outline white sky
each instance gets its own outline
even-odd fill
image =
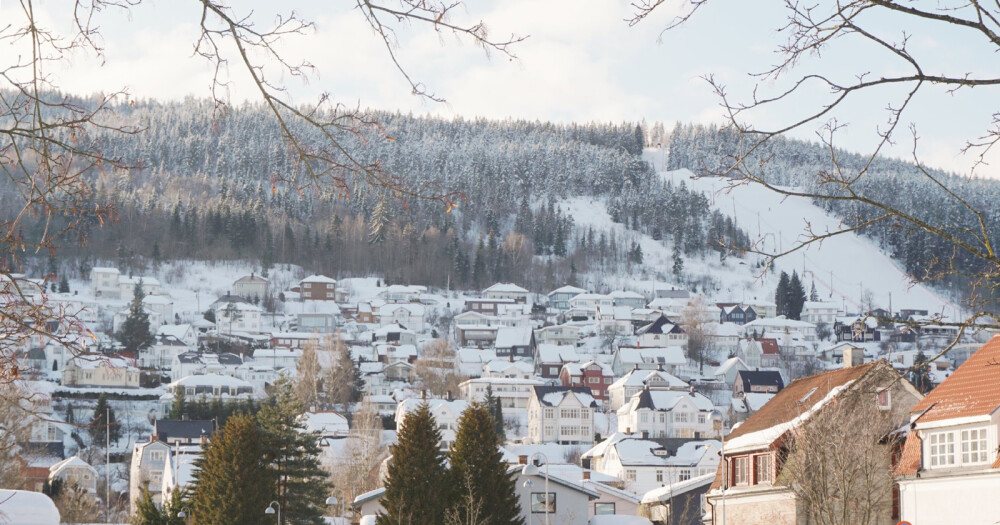
[[[310,60],[318,69],[310,80],[284,79],[298,102],[308,102],[325,92],[343,104],[452,116],[574,121],[663,121],[670,129],[674,122],[721,122],[719,102],[701,76],[715,73],[736,97],[747,101],[753,85],[745,73],[762,70],[776,61],[774,47],[784,39],[776,30],[785,20],[779,4],[741,0],[717,0],[682,27],[660,36],[671,15],[666,10],[630,29],[625,21],[633,11],[626,0],[475,0],[452,17],[457,23],[485,20],[497,39],[512,33],[529,37],[514,49],[519,58],[514,62],[496,54],[489,58],[471,44],[417,25],[400,33],[400,57],[410,74],[448,102],[443,105],[413,96],[401,75],[394,70],[383,46],[349,2],[272,2],[258,0],[234,2],[254,6],[262,26],[290,8],[272,5],[293,3],[301,14],[317,24],[312,35],[288,39],[284,44],[290,56]],[[126,88],[137,98],[179,99],[188,96],[207,97],[211,71],[202,58],[192,55],[200,13],[195,0],[161,0],[141,4],[127,16],[110,10],[98,14],[106,46],[105,63],[80,55],[54,70],[59,88],[78,94]],[[923,161],[965,173],[970,162],[957,154],[965,139],[980,136],[989,125],[995,97],[987,88],[955,94],[928,91],[905,121],[917,121]],[[914,26],[910,46],[936,68],[959,72],[997,70],[997,57],[984,42]],[[886,116],[883,110],[897,92],[884,90],[844,109],[839,121],[851,124],[838,141],[846,148],[863,151]],[[819,70],[841,76],[895,66],[868,47],[855,47],[847,41],[842,52],[825,54],[819,62],[806,64],[801,71]],[[72,15],[69,0],[35,0],[44,25],[66,31]],[[759,118],[761,123],[779,122],[822,101],[821,92]],[[244,72],[232,66],[232,100],[253,99]],[[20,4],[12,0],[0,0],[0,27],[21,22]],[[15,45],[0,41],[0,57],[13,57],[19,51]],[[904,139],[891,153],[907,158],[913,145]],[[899,30],[890,19],[887,26],[895,33]],[[798,136],[812,138],[807,129]]]

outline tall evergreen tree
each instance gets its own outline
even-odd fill
[[[776,314],[780,316],[783,315],[788,316],[789,275],[786,272],[782,271],[779,278],[779,282],[776,289],[775,294]]]
[[[140,350],[152,345],[155,339],[150,326],[149,316],[142,305],[145,294],[142,288],[141,278],[136,284],[133,290],[133,296],[127,317],[122,325],[117,337],[124,347],[125,351],[134,356]]]
[[[69,293],[70,289],[67,276],[64,273],[60,278],[59,282],[58,291],[61,293]]]
[[[116,418],[114,409],[109,406],[106,395],[102,392],[98,398],[88,430],[94,444],[99,443],[104,443],[108,437],[110,431],[110,439],[117,443],[122,434],[122,429],[121,424]],[[110,429],[108,427],[110,421]]]
[[[814,280],[811,284],[811,286],[809,298],[810,301],[815,302],[819,301],[819,296],[816,289]]]
[[[277,497],[275,472],[271,469],[266,457],[267,447],[263,433],[254,419],[248,415],[236,415],[229,418],[223,428],[216,432],[205,447],[203,456],[196,462],[197,470],[194,475],[192,509],[196,522],[217,525],[270,525],[274,519],[264,514],[267,504]]]
[[[319,525],[323,523],[322,517],[325,511],[325,500],[329,496],[331,488],[328,483],[328,473],[324,471],[319,462],[318,434],[306,432],[304,425],[298,418],[303,411],[302,402],[296,397],[292,383],[287,379],[279,379],[266,403],[257,414],[257,420],[261,426],[269,468],[277,484],[277,498],[282,510],[282,518],[285,523],[297,525]]]
[[[788,310],[787,316],[791,319],[799,319],[806,300],[806,296],[804,288],[796,271],[793,271],[792,275],[789,281],[788,290],[787,306]]]
[[[449,453],[451,476],[455,483],[457,493],[450,512],[457,516],[470,516],[470,507],[478,509],[479,523],[486,525],[522,525],[523,521],[516,491],[516,480],[513,474],[508,472],[509,465],[503,460],[495,427],[494,417],[485,405],[474,403],[464,411],[460,418],[455,440]]]
[[[435,420],[426,403],[422,403],[417,410],[407,415],[397,435],[397,444],[391,448],[392,456],[385,481],[385,493],[382,500],[384,510],[377,517],[377,525],[415,525],[444,523],[445,512],[452,503],[454,490],[444,464],[444,456],[438,447],[441,437]],[[490,435],[495,435],[490,425]]]
[[[502,404],[499,398],[494,396],[491,385],[487,385],[484,403],[494,420],[494,426],[499,442],[503,444],[506,440]]]

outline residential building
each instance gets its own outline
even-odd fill
[[[93,267],[90,272],[91,290],[94,297],[104,299],[122,299],[119,284],[120,271],[115,268],[100,267]],[[129,290],[128,298],[132,298],[132,292]]]
[[[480,377],[487,378],[511,378],[528,379],[534,376],[534,366],[528,362],[521,360],[515,360],[511,358],[507,359],[494,359],[482,365],[482,372]]]
[[[788,319],[783,317],[773,318],[759,317],[755,320],[742,325],[742,329],[744,337],[751,338],[763,337],[765,333],[772,334],[771,337],[776,337],[777,335],[792,332],[800,332],[806,341],[812,342],[816,341],[816,328],[815,324],[803,321]]]
[[[831,371],[793,381],[739,426],[735,427],[727,438],[723,450],[724,468],[719,468],[706,499],[704,524],[744,524],[759,523],[764,520],[771,525],[794,525],[805,523],[804,504],[789,487],[790,477],[785,458],[794,453],[797,430],[808,431],[816,414],[823,413],[827,420],[837,414],[826,411],[855,410],[858,405],[887,411],[887,427],[898,428],[905,424],[908,414],[921,398],[919,393],[883,360]],[[875,510],[881,517],[877,523],[888,522],[891,516],[891,494],[876,495],[885,504]],[[845,429],[834,442],[851,441],[851,429]],[[884,469],[891,468],[886,458]]]
[[[151,346],[139,350],[138,363],[141,368],[170,369],[175,358],[179,355],[190,351],[191,347],[183,341],[172,335],[165,335],[161,333],[157,333]]]
[[[763,367],[776,367],[782,364],[781,352],[777,340],[772,338],[758,338],[744,341],[741,347],[740,355],[747,366],[752,369]]]
[[[268,295],[269,287],[269,280],[252,272],[249,276],[244,276],[236,280],[233,285],[233,292],[237,295],[249,299],[255,299],[259,300],[264,298]]]
[[[414,332],[423,332],[425,329],[425,321],[426,309],[422,304],[410,303],[388,303],[379,307],[377,315],[378,321],[381,326],[398,325]]]
[[[534,333],[530,326],[519,326],[515,327],[499,327],[494,345],[497,357],[505,357],[510,356],[524,358],[529,358],[534,355],[535,346]]]
[[[168,462],[172,455],[180,446],[199,446],[205,441],[209,439],[216,429],[215,420],[155,420],[152,433],[147,442],[136,443],[133,448],[129,476],[129,500],[133,507],[144,489],[148,489],[154,502],[161,504],[164,471],[168,468]]]
[[[646,388],[654,390],[688,391],[690,387],[688,383],[660,369],[652,370],[634,368],[608,386],[609,409],[613,411],[617,410],[636,394]]]
[[[426,293],[427,290],[425,286],[413,285],[390,285],[383,291],[378,294],[380,298],[389,303],[398,303],[419,302],[422,294]]]
[[[544,378],[551,379],[558,378],[563,367],[566,363],[575,362],[579,362],[583,359],[576,353],[576,346],[544,344],[538,344],[536,348],[534,359],[535,373]]]
[[[119,289],[119,298],[128,301],[134,297],[135,286],[141,283],[142,289],[145,295],[157,295],[161,294],[161,283],[155,278],[147,276],[143,277],[119,277],[118,281]]]
[[[1000,436],[1000,379],[1000,338],[994,337],[973,354],[936,388],[910,410],[910,423],[902,455],[896,470],[900,507],[899,519],[922,525],[939,525],[955,523],[981,524],[994,523],[1000,513],[1000,457],[997,453]]]
[[[737,372],[736,378],[733,384],[733,397],[740,397],[748,393],[756,393],[775,394],[781,390],[784,386],[784,382],[780,372],[773,370],[741,370]]]
[[[642,347],[659,347],[676,346],[681,347],[687,344],[687,335],[679,325],[673,323],[665,316],[660,316],[658,319],[636,330],[637,342],[637,346]]]
[[[688,364],[683,348],[679,346],[659,347],[637,347],[619,346],[613,358],[612,369],[616,375],[623,375],[634,368],[650,370],[662,369],[672,374],[676,374],[678,368]]]
[[[715,476],[715,472],[695,477],[688,480],[671,484],[648,492],[643,496],[640,508],[641,515],[646,516],[655,523],[665,523],[673,525],[702,525],[701,516],[701,503]]]
[[[313,274],[303,279],[299,282],[300,296],[303,302],[308,301],[336,301],[336,280],[325,276]]]
[[[626,433],[639,432],[655,438],[688,438],[701,439],[719,434],[714,420],[716,415],[712,401],[700,393],[664,390],[653,390],[646,388],[633,396],[617,410],[618,424]]]
[[[876,342],[881,340],[881,334],[878,328],[878,323],[877,319],[868,317],[838,317],[834,323],[833,330],[837,342],[847,341],[852,342]]]
[[[528,403],[529,425],[528,440],[532,443],[541,443],[556,442],[562,444],[592,444],[594,439],[594,411],[599,406],[587,387],[575,387],[533,386]]]
[[[608,294],[611,298],[615,307],[628,307],[634,309],[640,309],[645,307],[647,300],[643,295],[633,291],[619,290]]]
[[[732,323],[742,325],[748,322],[755,320],[757,316],[756,312],[751,305],[744,307],[736,303],[716,303],[720,310],[719,323]]]
[[[835,323],[840,308],[840,304],[834,302],[814,301],[806,301],[803,306],[800,318],[803,321],[815,324],[825,323],[829,328]]]
[[[77,456],[73,456],[50,466],[49,481],[59,480],[63,482],[66,487],[76,486],[90,494],[96,496],[98,474],[96,469]]]
[[[248,303],[240,302],[224,302],[216,304],[215,308],[216,324],[219,333],[226,334],[242,333],[255,334],[261,333],[261,318],[262,310],[258,307]]]
[[[590,293],[587,290],[573,286],[568,285],[556,289],[548,293],[549,307],[551,308],[564,311],[570,309],[569,300],[578,295],[586,293]]]
[[[448,450],[455,439],[459,419],[470,404],[463,400],[426,399],[410,398],[399,403],[396,408],[395,421],[398,429],[405,425],[405,418],[411,413],[416,411],[422,404],[427,403],[428,407],[438,426],[441,436],[439,447],[443,450]]]
[[[487,386],[491,389],[494,397],[498,399],[505,412],[505,416],[518,413],[523,413],[527,410],[533,387],[545,385],[541,380],[530,378],[481,377],[467,380],[459,384],[460,396],[468,402],[483,402],[486,398]]]
[[[535,330],[535,336],[536,344],[547,344],[575,346],[580,341],[580,327],[567,324],[543,327]]]
[[[583,386],[589,388],[594,398],[605,404],[608,400],[608,388],[614,380],[614,375],[610,366],[592,360],[582,363],[567,363],[563,365],[559,377],[562,386]]]
[[[63,386],[84,387],[139,388],[140,384],[140,372],[131,360],[123,357],[110,357],[98,354],[76,356],[67,362],[62,372],[62,382]]]
[[[507,299],[521,303],[526,303],[529,290],[512,283],[496,283],[483,291],[483,296],[488,299]]]

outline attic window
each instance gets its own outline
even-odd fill
[[[798,403],[802,403],[806,402],[811,395],[818,389],[818,387],[814,387],[802,397],[798,402]]]

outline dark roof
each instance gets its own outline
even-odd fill
[[[641,335],[647,333],[682,333],[680,327],[673,323],[665,316],[663,314],[654,321],[640,328],[636,332],[637,335]]]
[[[180,363],[193,363],[200,362],[200,354],[193,352],[186,352],[178,355],[177,354],[177,358]]]
[[[156,420],[154,423],[154,435],[161,441],[166,441],[171,438],[176,439],[197,439],[203,436],[207,437],[212,435],[215,430],[215,420]]]
[[[749,392],[751,385],[764,386],[777,386],[779,390],[785,387],[779,371],[760,371],[740,370],[737,374],[736,381],[742,381],[744,390]]]
[[[592,399],[590,407],[597,407],[596,400],[593,399],[593,394],[589,388],[581,386],[532,386],[535,395],[538,399],[540,404],[544,406],[554,406],[544,400],[544,396],[551,393],[560,393],[571,392],[588,396]]]
[[[227,365],[239,365],[243,363],[243,359],[239,356],[235,354],[229,353],[222,353],[217,356],[220,364]]]
[[[173,335],[165,334],[159,334],[155,336],[157,345],[166,346],[187,346],[185,343]]]

